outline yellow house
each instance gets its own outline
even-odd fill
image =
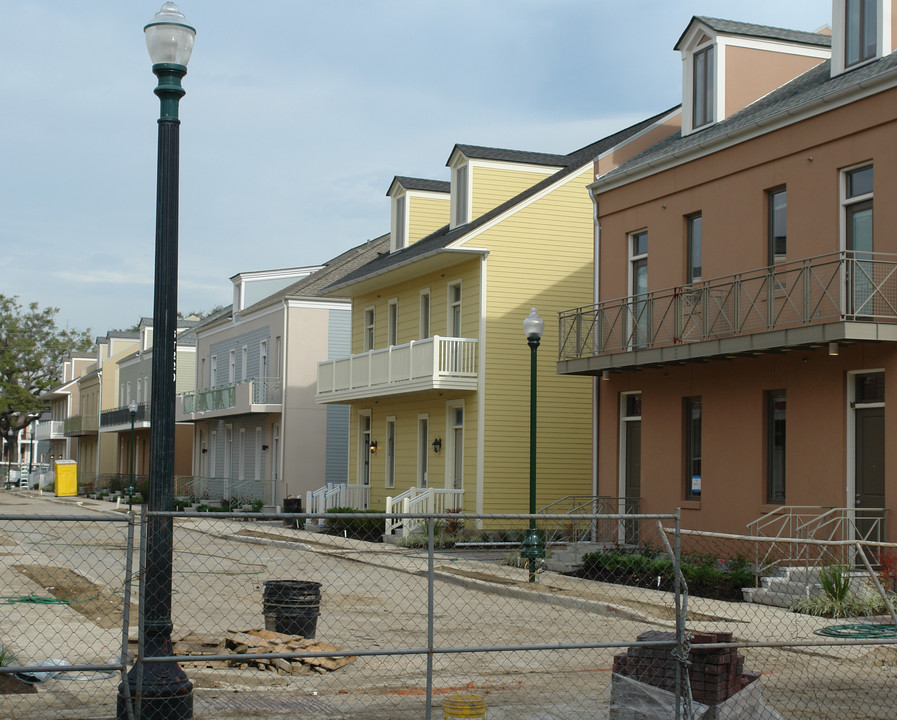
[[[572,382],[557,375],[552,361],[558,345],[556,313],[593,292],[593,210],[586,187],[593,179],[593,161],[610,157],[617,164],[641,147],[669,133],[667,112],[564,156],[456,144],[449,158],[451,183],[396,177],[389,189],[392,211],[390,250],[328,288],[329,294],[352,297],[352,355],[318,363],[318,402],[350,404],[349,505],[385,511],[388,498],[428,495],[430,509],[462,509],[467,512],[528,512],[529,503],[530,352],[521,324],[534,306],[546,320],[538,380],[537,507],[571,495],[592,495],[593,381]],[[308,510],[322,509],[312,501]]]

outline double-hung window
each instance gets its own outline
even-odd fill
[[[389,301],[387,308],[388,312],[387,317],[387,345],[394,346],[398,344],[398,299],[393,299]]]
[[[844,67],[848,68],[876,57],[877,52],[878,18],[878,0],[845,0],[844,4],[845,10],[845,31],[844,44],[845,50]]]
[[[696,213],[686,218],[687,226],[687,283],[695,283],[700,281],[703,275],[702,260],[702,213]]]
[[[693,119],[692,125],[695,130],[714,121],[715,87],[714,56],[713,45],[693,54]]]
[[[687,500],[700,500],[702,490],[702,397],[691,397],[685,399],[684,405],[685,437],[685,475],[686,487],[685,496]]]
[[[363,350],[366,352],[370,351],[374,349],[375,312],[374,307],[364,309],[363,345]]]
[[[786,451],[786,391],[769,391],[767,395],[767,416],[766,420],[767,440],[767,503],[785,503]]]
[[[767,191],[768,239],[768,262],[770,266],[786,261],[787,257],[787,194],[785,186]]]

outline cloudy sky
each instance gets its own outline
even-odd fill
[[[565,154],[679,102],[681,61],[672,48],[693,14],[814,31],[831,20],[830,0],[375,0],[180,0],[178,4],[198,33],[181,103],[181,187],[179,308],[188,312],[231,302],[230,276],[242,271],[316,264],[389,229],[389,206],[385,194],[395,174],[448,180],[445,163],[455,142]],[[0,135],[0,293],[60,308],[59,322],[101,334],[152,314],[153,258],[158,101],[142,29],[162,5],[161,0],[28,0],[6,4],[0,34],[0,90],[6,110]]]

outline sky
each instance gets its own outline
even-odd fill
[[[318,264],[390,229],[388,186],[395,175],[448,180],[447,158],[456,143],[565,154],[681,102],[681,58],[672,48],[694,14],[811,31],[831,22],[830,0],[360,0],[176,0],[197,34],[181,101],[179,265],[178,306],[184,312],[207,310],[232,301],[231,277],[240,272]],[[161,0],[31,0],[6,4],[0,36],[0,93],[5,105],[0,135],[0,293],[59,309],[57,323],[101,335],[152,315],[158,99],[142,29],[162,5]]]

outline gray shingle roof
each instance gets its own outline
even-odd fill
[[[720,33],[784,41],[794,43],[828,47],[831,47],[831,36],[813,32],[808,32],[728,20],[703,16],[694,16],[673,48],[678,50],[686,34],[694,22],[698,21],[706,25],[713,30]]]
[[[852,90],[867,86],[878,78],[884,80],[889,76],[897,74],[897,52],[873,62],[834,77],[830,77],[830,61],[825,61],[726,119],[683,137],[679,132],[651,147],[604,175],[596,184],[607,182],[674,158],[682,158],[683,163],[689,154],[704,149],[709,145],[725,142],[740,134],[771,123],[778,118],[786,118],[828,98],[834,98]]]
[[[447,181],[442,181],[401,176],[395,176],[390,186],[390,190],[393,184],[398,183],[407,190],[416,190],[446,193],[450,193],[450,183]]]
[[[419,257],[440,251],[469,232],[489,222],[493,219],[591,162],[604,152],[644,130],[676,108],[672,108],[564,156],[551,156],[563,159],[562,169],[467,224],[451,229],[449,225],[444,226],[419,241],[392,253],[386,252],[328,286],[327,291],[336,292],[342,287],[367,276],[374,275]],[[471,147],[457,145],[456,148]]]
[[[568,155],[562,155],[477,146],[473,145],[455,144],[449,159],[457,149],[470,159],[480,159],[562,167],[566,165],[569,157]]]

